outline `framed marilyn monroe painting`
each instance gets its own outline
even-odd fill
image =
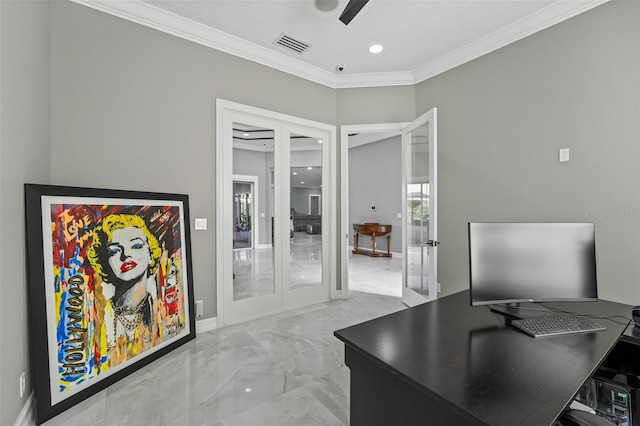
[[[195,321],[191,267],[188,195],[27,184],[25,189],[29,286],[30,340],[38,425],[187,342],[195,337]]]

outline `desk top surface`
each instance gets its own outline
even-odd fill
[[[468,290],[338,331],[334,334],[347,345],[363,354],[409,383],[479,424],[502,425],[541,425],[552,424],[570,402],[581,386],[595,371],[619,339],[629,321],[619,317],[596,320],[608,328],[604,331],[534,339],[512,328],[505,316],[490,311],[488,307],[471,307]],[[607,318],[615,316],[630,317],[630,306],[606,301],[597,302],[549,303],[545,305],[577,313]]]

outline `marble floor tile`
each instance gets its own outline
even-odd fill
[[[163,426],[326,425],[349,425],[349,370],[344,363],[344,345],[332,335],[335,330],[406,308],[397,297],[353,291],[348,299],[326,302],[199,334],[196,339],[155,361],[47,422],[45,426],[71,425],[90,426],[107,426],[116,425],[139,426],[159,425]]]
[[[348,258],[349,266],[349,289],[353,291],[360,291],[399,297],[402,293],[402,260],[397,254],[390,258],[376,258],[363,255],[354,255],[350,253]],[[239,300],[271,294],[275,292],[273,248],[267,248],[234,250],[234,300]],[[322,284],[322,265],[321,234],[308,234],[304,232],[296,232],[291,242],[290,268],[290,280],[293,288]]]
[[[329,426],[334,425],[339,426],[344,424],[334,415],[309,392],[305,389],[300,387],[283,394],[276,398],[268,402],[242,413],[235,417],[223,422],[222,425],[227,426],[243,426],[258,425],[279,426],[283,425],[292,426]]]

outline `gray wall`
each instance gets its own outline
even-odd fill
[[[415,86],[395,86],[393,87],[384,87],[341,89],[337,91],[337,125],[351,125],[387,123],[409,122],[416,118],[415,111]]]
[[[349,230],[354,223],[375,222],[392,225],[391,246],[391,252],[402,253],[402,221],[397,218],[397,214],[403,212],[402,201],[402,165],[401,138],[399,136],[352,148],[348,150],[349,190]],[[359,247],[366,248],[371,248],[371,239],[367,237],[361,237],[358,242]],[[378,250],[386,250],[386,240],[378,239]],[[350,231],[350,244],[353,245],[353,231]],[[372,205],[376,205],[378,209],[374,211],[370,210]]]
[[[319,188],[299,187],[291,187],[290,196],[290,204],[291,208],[294,208],[297,213],[301,213],[310,214],[309,209],[309,195],[314,194],[321,195],[323,189]],[[322,197],[321,202],[322,204]]]
[[[183,193],[189,194],[191,216],[208,218],[211,224],[215,224],[215,99],[220,98],[322,122],[336,123],[335,91],[320,85],[69,2],[53,2],[52,7],[52,101],[52,181],[59,184]],[[193,276],[195,298],[204,300],[204,318],[216,316],[215,257],[215,237],[213,226],[206,231],[192,232]]]
[[[49,92],[50,88],[49,49],[49,3],[36,1],[26,2],[0,1],[0,244],[0,369],[0,425],[11,425],[15,422],[31,391],[29,357],[26,264],[24,194],[24,182],[48,183],[50,178],[49,122],[50,118]],[[23,371],[27,373],[27,389],[23,398],[19,399],[19,378]]]
[[[599,288],[601,298],[632,304],[640,304],[640,154],[639,111],[640,93],[640,2],[613,1],[422,83],[416,86],[417,115],[438,106],[439,182],[439,241],[438,276],[444,295],[468,288],[467,238],[465,225],[469,221],[595,221],[596,229]],[[558,148],[571,148],[571,162],[558,163]]]

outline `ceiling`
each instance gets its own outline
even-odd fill
[[[347,0],[337,0],[337,8],[330,11],[320,11],[312,0],[72,0],[78,3],[295,75],[334,88],[386,86],[415,84],[602,4],[609,0],[370,0],[347,26],[337,19],[347,4]],[[303,44],[301,54],[274,42],[283,35]],[[381,44],[385,49],[376,55],[368,52],[371,44]],[[336,0],[319,0],[329,3]]]

